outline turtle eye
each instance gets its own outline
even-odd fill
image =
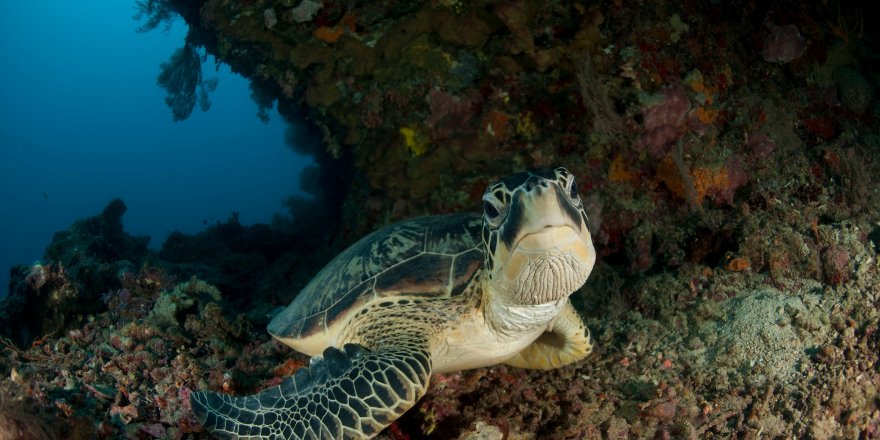
[[[574,201],[579,201],[578,187],[575,179],[572,175],[567,182],[567,192],[570,199]]]
[[[483,209],[485,218],[491,226],[498,226],[503,219],[504,209],[500,201],[489,193],[483,196]]]
[[[487,217],[490,219],[494,218],[500,215],[500,212],[495,208],[493,204],[487,201],[484,201],[484,211]]]

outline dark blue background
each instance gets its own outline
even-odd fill
[[[150,235],[155,249],[171,231],[196,232],[204,227],[203,221],[224,221],[236,210],[242,223],[269,222],[275,211],[283,211],[281,199],[298,191],[300,170],[312,160],[295,154],[284,142],[285,124],[274,111],[267,125],[256,117],[257,107],[249,98],[248,82],[224,66],[216,73],[213,57],[203,64],[206,78],[219,77],[218,89],[211,94],[212,108],[206,113],[196,109],[187,121],[173,123],[170,109],[164,103],[165,92],[155,84],[160,64],[182,45],[187,26],[180,20],[167,32],[157,30],[139,34],[134,2],[98,0],[54,1],[9,1],[0,17],[0,227],[0,297],[6,296],[10,266],[17,263],[31,263],[40,258],[55,231],[67,228],[74,220],[99,213],[111,198],[121,197],[129,207],[124,219],[126,231],[138,235]]]

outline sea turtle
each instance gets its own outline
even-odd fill
[[[431,374],[502,364],[525,368],[550,369],[581,360],[592,351],[589,332],[567,298],[584,284],[594,266],[595,254],[584,210],[573,175],[562,167],[515,174],[489,186],[483,196],[483,214],[456,214],[418,218],[398,223],[369,234],[333,259],[267,327],[273,337],[312,357],[311,362],[279,385],[252,396],[239,397],[203,391],[191,393],[191,406],[199,422],[218,438],[277,439],[365,439],[373,437],[416,403],[426,392]]]

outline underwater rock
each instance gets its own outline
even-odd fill
[[[476,423],[476,425],[472,431],[463,434],[460,438],[462,440],[503,440],[505,436],[501,429],[495,426],[487,424],[481,421]]]
[[[535,51],[534,36],[530,27],[530,22],[532,15],[531,6],[527,1],[519,0],[521,1],[502,2],[495,5],[494,11],[496,15],[507,27],[514,37],[507,46],[508,53],[515,55],[524,52],[529,55]]]
[[[798,377],[800,365],[809,361],[808,351],[826,342],[831,329],[821,318],[825,311],[818,307],[819,296],[814,294],[794,295],[784,293],[771,288],[765,288],[749,292],[719,304],[718,320],[711,321],[702,329],[707,347],[711,347],[708,357],[699,356],[696,362],[705,363],[704,368],[724,368],[736,370],[745,374],[747,382],[757,385],[765,384],[769,381],[787,383]],[[803,331],[808,326],[810,331]]]
[[[323,3],[309,0],[303,0],[301,3],[292,9],[293,19],[298,23],[310,22],[323,7]]]
[[[189,281],[178,285],[171,292],[163,292],[156,301],[148,318],[164,325],[171,325],[178,326],[182,324],[181,315],[186,311],[191,309],[196,303],[200,296],[204,299],[220,302],[221,298],[220,291],[215,287],[203,281],[194,278]]]
[[[100,215],[76,221],[71,227],[54,235],[52,242],[46,249],[43,262],[38,262],[30,266],[17,266],[12,272],[9,296],[0,303],[0,331],[21,346],[30,344],[34,339],[53,334],[60,334],[81,322],[88,315],[104,308],[101,298],[102,293],[121,288],[120,278],[124,272],[135,272],[149,253],[147,247],[149,237],[136,237],[124,232],[121,219],[127,209],[125,203],[119,199],[114,199],[104,209]]]
[[[122,217],[127,210],[125,203],[120,199],[113,199],[104,209],[100,215],[76,221],[71,227],[54,235],[52,242],[46,249],[45,258],[52,261],[60,262],[72,270],[82,264],[88,264],[90,260],[96,263],[124,260],[137,263],[147,255],[148,236],[133,236],[125,232],[123,228]]]
[[[0,357],[0,368],[6,370],[11,364],[13,373],[0,378],[0,438],[162,438],[177,439],[203,431],[193,417],[189,404],[189,390],[224,383],[234,384],[244,390],[255,386],[250,376],[271,377],[271,370],[281,361],[261,330],[258,334],[242,317],[227,318],[218,303],[222,301],[219,290],[202,281],[194,278],[162,293],[152,313],[132,320],[106,312],[96,314],[85,325],[24,349],[15,349],[14,360]],[[28,437],[23,434],[33,431],[32,420],[38,414],[46,436]],[[22,436],[3,437],[12,431],[3,428],[21,427]],[[15,401],[27,402],[31,407],[26,411],[19,411]],[[22,390],[8,389],[20,382]],[[233,342],[245,338],[248,346]]]
[[[264,10],[263,15],[264,25],[266,29],[272,29],[278,22],[274,9],[271,8]]]
[[[790,25],[778,26],[768,21],[765,25],[770,31],[769,35],[765,38],[762,50],[762,56],[765,61],[784,64],[799,58],[805,53],[808,45],[806,39],[800,32],[796,26]]]
[[[477,14],[478,8],[471,8],[467,16],[460,17],[451,11],[443,9],[437,11],[435,18],[435,28],[438,37],[444,41],[454,45],[474,48],[482,46],[490,38],[491,34],[497,30],[497,26],[493,27],[490,20],[486,17],[482,17]]]
[[[833,74],[841,103],[846,109],[858,115],[864,114],[869,107],[872,101],[874,93],[874,89],[870,82],[859,72],[850,67],[842,66],[835,69]]]
[[[57,429],[57,421],[51,422],[50,414],[38,405],[37,399],[27,395],[28,384],[23,383],[23,378],[14,370],[13,375],[15,379],[0,382],[0,440],[53,440],[57,438],[52,432]]]

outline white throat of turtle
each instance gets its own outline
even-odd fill
[[[547,328],[548,323],[558,315],[567,302],[567,296],[555,301],[541,304],[527,305],[511,303],[496,295],[494,299],[487,301],[485,310],[487,322],[501,337],[521,338],[531,331],[538,330],[542,331]]]

